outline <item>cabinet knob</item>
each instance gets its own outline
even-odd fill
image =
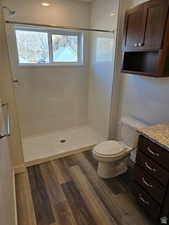
[[[135,43],[134,46],[135,47],[140,47],[144,45],[140,42],[139,43]]]

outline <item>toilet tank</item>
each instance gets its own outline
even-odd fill
[[[125,143],[125,144],[134,149],[135,148],[136,148],[138,142],[138,138],[139,134],[138,135],[137,129],[146,127],[147,125],[144,123],[133,118],[129,117],[124,117],[126,118],[122,118],[119,124],[119,139]]]

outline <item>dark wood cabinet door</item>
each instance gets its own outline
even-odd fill
[[[160,49],[162,46],[163,34],[164,36],[166,21],[167,21],[168,5],[168,0],[154,0],[150,1],[146,4],[145,5],[147,13],[147,19],[145,32],[145,36],[143,48],[148,49]]]
[[[142,46],[144,41],[144,37],[146,22],[146,11],[143,5],[137,7],[132,10],[128,11],[127,15],[126,13],[126,17],[125,32],[126,30],[125,39],[125,48],[128,49],[138,49],[138,47]]]
[[[133,192],[136,198],[136,200],[138,203],[146,213],[150,215],[154,220],[158,220],[160,216],[160,206],[156,201],[152,199],[150,195],[146,193],[137,182],[134,182],[133,188]]]
[[[137,74],[146,76],[161,77],[165,77],[169,76],[169,70],[167,66],[169,59],[169,11],[169,0],[150,0],[134,8],[127,11],[126,13],[125,26],[123,41],[123,59],[122,72],[133,74]]]

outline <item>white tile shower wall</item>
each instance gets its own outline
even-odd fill
[[[88,77],[89,73],[88,68],[88,61],[85,66],[73,67],[17,67],[17,59],[15,41],[10,27],[8,27],[8,40],[13,72],[13,76],[19,80],[20,84],[16,90],[22,133],[24,137],[31,136],[42,135],[46,133],[52,132],[58,129],[63,129],[84,124],[86,124],[88,119],[87,117],[88,93]],[[11,1],[9,0],[4,0],[4,5],[8,6],[12,9],[16,10],[16,16],[12,18],[5,17],[11,20],[23,21],[37,23],[51,24],[72,26],[85,27],[89,27],[90,17],[90,4],[71,0],[64,0],[56,2],[49,7],[43,7],[40,5],[40,1],[31,0],[22,2],[22,5],[16,0]],[[86,47],[86,59],[88,54],[87,50],[88,46],[88,41]]]
[[[121,98],[121,116],[119,117],[124,117],[129,116],[134,117],[137,119],[144,121],[149,124],[165,123],[169,121],[169,97],[168,99],[169,93],[169,78],[159,78],[161,79],[130,75],[124,74],[126,75],[122,75]],[[140,3],[147,1],[145,0],[132,0],[132,4],[129,6],[131,7],[135,6]]]
[[[90,123],[103,137],[108,138],[109,134],[110,124],[111,102],[112,96],[112,88],[114,68],[115,44],[115,38],[117,26],[118,4],[118,0],[107,0],[105,5],[105,1],[100,0],[96,0],[92,5],[91,14],[91,26],[97,28],[104,29],[115,30],[115,34],[92,33],[91,38],[91,60],[89,82],[89,119]]]
[[[41,6],[41,4],[42,0],[31,0],[27,1],[9,0],[2,0],[3,5],[5,5],[16,11],[16,15],[13,17],[9,17],[7,11],[5,11],[6,18],[8,18],[8,20],[21,21],[28,22],[46,24],[54,24],[64,26],[62,25],[69,26],[77,26],[88,27],[90,18],[89,14],[90,12],[90,4],[81,1],[73,0],[51,0],[51,5],[48,7]]]

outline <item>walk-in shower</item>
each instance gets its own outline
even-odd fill
[[[111,124],[110,123],[113,76],[114,72],[115,43],[116,39],[117,18],[118,6],[118,1],[108,0],[108,4],[104,5],[103,1],[97,0],[91,3],[72,0],[65,0],[56,2],[54,7],[44,8],[39,7],[39,18],[33,10],[32,16],[24,15],[19,11],[13,20],[7,18],[8,21],[6,25],[10,57],[12,68],[13,76],[22,140],[25,163],[30,164],[36,162],[63,155],[67,155],[73,152],[85,150],[89,149],[96,144],[108,138]],[[31,45],[30,41],[27,55],[22,55],[18,48],[25,48],[22,45],[18,47],[16,30],[24,31],[39,32],[43,33],[41,38],[49,50],[45,50],[46,58],[42,52],[38,50],[38,55],[31,58],[28,54]],[[58,38],[65,36],[63,41],[66,46],[65,39],[71,43],[71,47],[77,52],[77,57],[72,58],[69,63],[63,61],[67,55],[71,57],[73,53],[70,49],[63,52],[63,47],[55,54],[53,45],[55,40],[58,51]],[[34,3],[32,0],[26,8],[33,7]],[[44,18],[44,10],[48,13],[48,17]],[[20,6],[16,5],[16,12]],[[60,9],[62,13],[56,13]],[[37,42],[36,48],[40,44]],[[77,46],[72,45],[77,42]],[[82,34],[83,39],[80,38]]]

